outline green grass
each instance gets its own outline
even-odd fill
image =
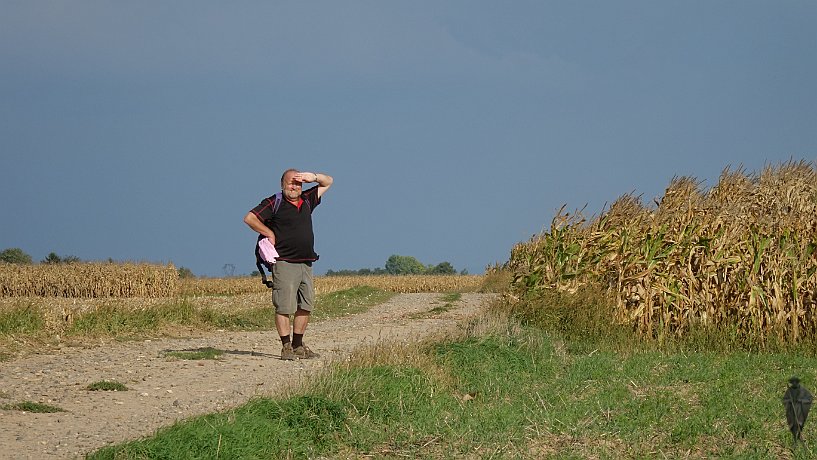
[[[192,350],[170,351],[166,352],[164,356],[185,360],[206,360],[204,359],[215,360],[220,359],[223,355],[225,351],[209,347],[204,347],[198,349]]]
[[[114,336],[122,338],[135,337],[159,330],[167,326],[187,326],[202,329],[263,330],[274,328],[274,311],[269,308],[250,309],[233,312],[224,312],[209,308],[196,308],[189,299],[182,298],[156,307],[136,310],[123,308],[115,303],[106,304],[93,311],[78,316],[67,331],[69,335],[101,335]]]
[[[13,350],[19,347],[19,339],[23,337],[28,338],[46,336],[45,324],[42,312],[33,305],[24,305],[18,304],[11,307],[0,311],[0,349],[0,362],[8,361],[14,358]]]
[[[441,305],[436,305],[428,310],[410,314],[408,317],[410,319],[420,319],[429,318],[445,313],[452,308],[454,304],[448,303]]]
[[[345,411],[338,403],[316,396],[304,395],[281,401],[266,399],[257,399],[229,412],[203,416],[162,429],[154,437],[105,448],[88,456],[89,459],[206,458],[263,459],[272,458],[307,458],[316,452],[326,451],[335,444],[338,434],[344,432]]]
[[[2,406],[3,409],[8,410],[14,410],[32,413],[50,413],[65,412],[65,410],[51,405],[29,401],[25,401],[17,403]]]
[[[343,290],[330,293],[319,296],[316,300],[316,307],[312,315],[315,320],[334,318],[366,311],[372,307],[386,302],[397,294],[367,286],[360,286]]]
[[[119,382],[113,381],[100,381],[87,385],[86,389],[90,391],[129,391],[128,387],[123,384]]]
[[[424,347],[404,357],[387,354],[363,365],[353,362],[338,365],[294,397],[283,399],[258,399],[232,411],[200,417],[160,431],[157,436],[100,451],[89,458],[170,458],[220,455],[224,458],[301,458],[325,456],[331,458],[703,458],[809,458],[817,454],[817,429],[806,425],[804,436],[807,443],[792,453],[781,400],[790,375],[799,375],[806,387],[817,390],[817,357],[793,353],[675,352],[634,349],[626,352],[597,341],[597,348],[572,347],[560,336],[535,327],[509,324],[492,331]]]
[[[94,310],[78,316],[67,331],[68,336],[110,336],[122,339],[135,338],[159,331],[164,327],[183,326],[204,330],[211,329],[242,330],[250,331],[275,330],[275,312],[270,302],[269,307],[244,309],[230,312],[221,311],[211,308],[196,307],[189,298],[180,298],[161,305],[145,309],[127,309],[113,302],[104,304]],[[313,320],[322,320],[362,312],[391,298],[396,294],[366,286],[362,286],[318,296],[316,300],[317,305],[313,314]],[[15,315],[14,330],[22,328],[17,324],[29,324],[32,320],[22,310]]]
[[[81,314],[73,322],[67,331],[67,335],[82,336],[103,335],[121,337],[137,336],[145,333],[154,331],[167,324],[191,324],[196,323],[203,313],[197,311],[189,301],[185,299],[180,300],[161,305],[154,308],[138,309],[126,309],[113,302],[104,304],[92,311]]]
[[[44,326],[42,316],[36,309],[31,306],[21,306],[0,312],[0,335],[27,334],[35,333],[42,330]]]
[[[462,293],[458,292],[450,292],[452,293],[447,293],[443,294],[440,298],[440,300],[444,302],[449,303],[455,302],[461,300],[462,296]]]

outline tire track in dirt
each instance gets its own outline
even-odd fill
[[[408,344],[443,330],[456,327],[461,321],[477,314],[491,294],[466,293],[446,313],[426,315],[432,308],[443,304],[440,293],[399,294],[388,302],[365,313],[311,323],[304,340],[321,358],[289,362],[280,360],[280,342],[275,332],[219,332],[201,338],[144,340],[140,342],[110,343],[91,348],[66,348],[51,354],[35,355],[0,363],[0,405],[28,400],[54,405],[68,412],[40,414],[0,409],[0,459],[49,459],[80,458],[101,447],[150,435],[159,428],[193,416],[220,411],[242,404],[255,396],[275,396],[283,386],[297,385],[312,374],[352,354],[356,348],[384,341],[403,341]],[[163,356],[164,351],[197,349],[209,346],[226,351],[222,359],[198,361],[171,360]],[[87,391],[87,385],[102,380],[114,380],[125,384],[131,390],[122,392]]]

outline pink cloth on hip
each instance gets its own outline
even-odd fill
[[[259,251],[263,260],[269,263],[275,263],[276,259],[279,255],[276,250],[273,244],[269,240],[268,238],[263,238],[258,242],[259,247]]]

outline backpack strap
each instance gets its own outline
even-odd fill
[[[273,288],[273,281],[267,279],[264,269],[265,266],[269,272],[271,279],[273,274],[272,267],[268,263],[261,258],[260,251],[258,244],[259,239],[256,243],[255,250],[256,262],[256,266],[261,276],[262,283],[269,288]]]
[[[272,209],[274,215],[278,210],[283,199],[282,191],[278,191],[274,196],[273,200],[273,205]]]
[[[271,264],[270,264],[263,260],[260,254],[260,249],[257,243],[264,237],[260,234],[255,246],[256,266],[261,276],[262,282],[265,285],[269,288],[273,287],[272,279],[268,280],[263,267],[266,267],[271,279],[273,273]],[[278,191],[273,197],[272,210],[273,214],[277,213],[283,198],[282,191]]]

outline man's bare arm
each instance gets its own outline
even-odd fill
[[[312,182],[316,182],[318,185],[318,190],[317,192],[319,197],[327,190],[330,188],[333,182],[333,178],[330,176],[322,173],[302,172],[295,175],[294,179],[307,183]]]
[[[250,212],[244,217],[244,221],[251,229],[268,238],[274,246],[276,242],[274,233],[252,212]]]

